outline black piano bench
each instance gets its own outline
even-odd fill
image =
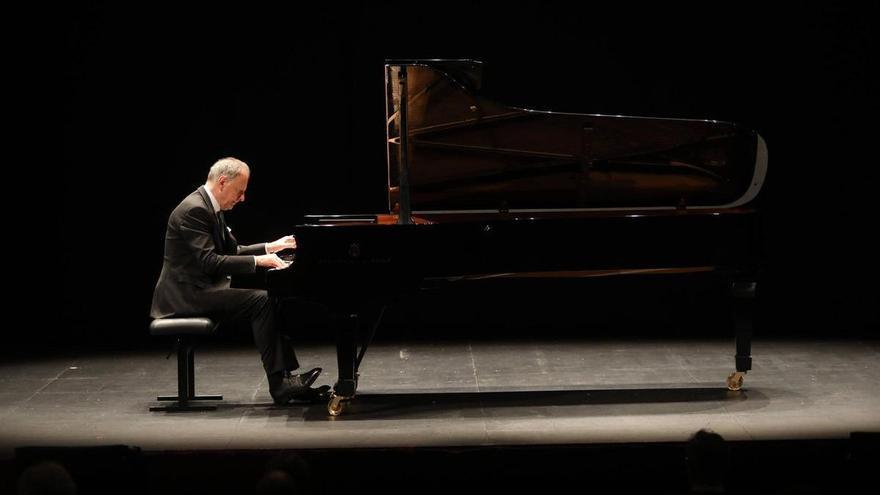
[[[194,411],[215,410],[217,405],[193,405],[191,401],[222,400],[222,395],[195,395],[194,362],[194,344],[198,337],[211,335],[215,332],[217,325],[212,319],[200,317],[190,318],[166,318],[153,320],[150,326],[150,332],[152,336],[175,336],[178,360],[178,394],[174,396],[158,396],[157,401],[175,401],[175,403],[165,406],[150,407],[150,411]]]

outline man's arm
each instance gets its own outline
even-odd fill
[[[275,241],[244,246],[236,245],[237,254],[250,254],[255,255],[254,261],[257,266],[262,266],[272,268],[284,268],[290,265],[280,259],[275,253],[285,249],[296,249],[296,241],[294,235],[287,235]]]
[[[266,253],[275,253],[287,249],[296,249],[297,247],[296,240],[294,235],[288,235],[266,244]]]
[[[241,245],[237,246],[237,254],[242,255],[251,255],[255,256],[260,255],[267,254],[270,252],[266,249],[267,243],[257,243],[259,244],[247,245]]]
[[[255,272],[255,260],[253,256],[245,255],[226,255],[220,254],[214,241],[213,232],[213,219],[211,213],[201,208],[194,208],[187,212],[181,220],[180,232],[204,272],[212,276],[219,275],[226,275],[247,274]]]

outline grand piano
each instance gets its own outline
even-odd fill
[[[381,321],[385,306],[400,294],[433,284],[459,284],[488,279],[558,279],[711,273],[724,281],[735,325],[735,369],[725,380],[729,390],[739,390],[751,365],[752,312],[760,268],[758,198],[767,170],[767,148],[755,131],[719,121],[546,112],[502,105],[480,96],[482,62],[470,60],[406,60],[386,62],[387,210],[369,215],[310,215],[294,230],[299,245],[290,267],[267,272],[267,287],[271,297],[308,299],[325,305],[333,316],[337,342],[338,377],[327,410],[337,416],[357,393],[358,368]]]

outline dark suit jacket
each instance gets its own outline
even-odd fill
[[[230,232],[224,237],[206,190],[201,186],[182,201],[171,213],[167,226],[164,248],[164,261],[158,281],[154,290],[150,315],[154,318],[197,315],[211,309],[204,306],[205,298],[199,296],[205,291],[229,289],[231,275],[255,273],[254,255],[266,254],[264,243],[240,246]]]

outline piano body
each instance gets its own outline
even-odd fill
[[[297,297],[322,302],[335,316],[339,377],[327,410],[336,416],[356,393],[359,365],[381,319],[382,310],[370,321],[360,321],[371,305],[381,305],[404,292],[441,281],[455,283],[492,278],[577,278],[639,274],[682,274],[713,271],[728,284],[732,306],[737,312],[735,370],[727,379],[728,388],[738,390],[751,364],[751,311],[759,270],[757,199],[767,170],[767,148],[758,133],[727,122],[547,112],[504,106],[479,96],[481,62],[466,60],[406,60],[386,63],[388,210],[374,215],[313,215],[294,229],[299,245],[291,267],[267,273],[268,291],[274,297]]]

